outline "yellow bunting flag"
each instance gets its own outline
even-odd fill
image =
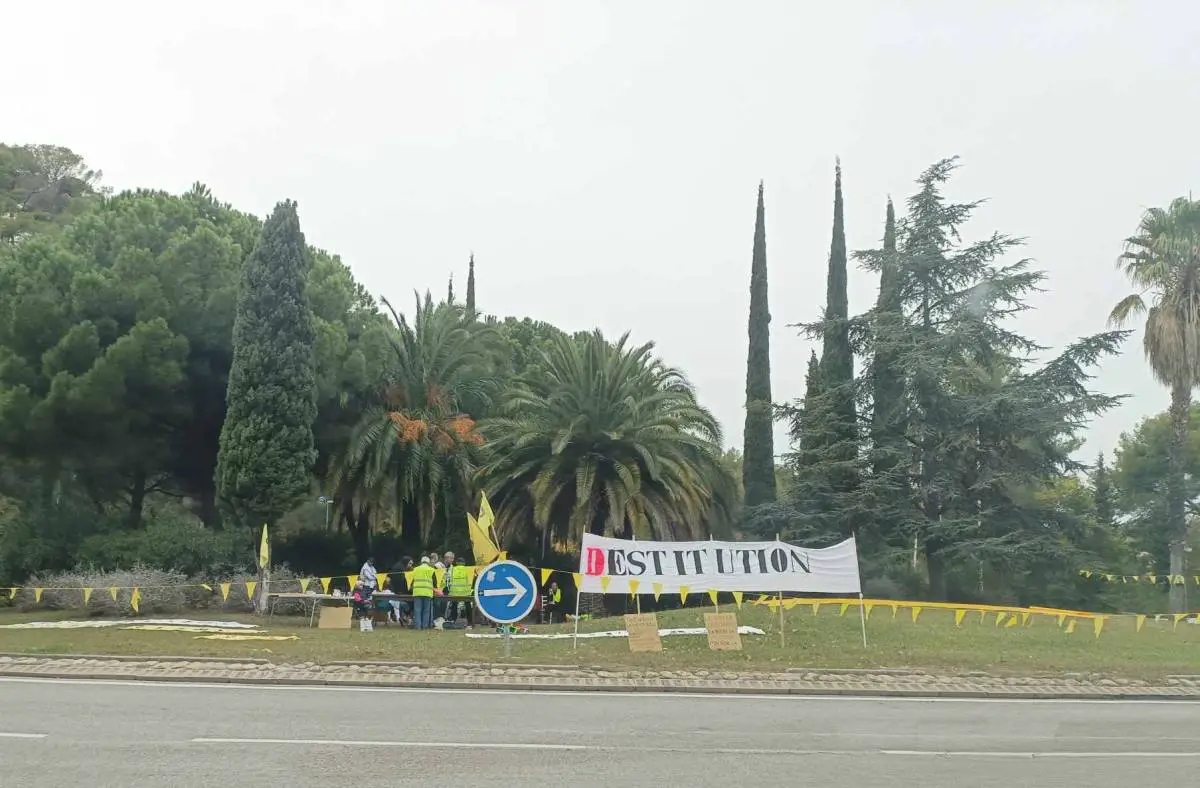
[[[552,574],[553,570],[549,569],[541,569],[540,572],[541,579],[541,583],[544,587],[547,584]]]
[[[1107,618],[1106,616],[1098,616],[1093,619],[1093,626],[1095,635],[1098,639],[1102,631],[1106,622]]]
[[[40,587],[35,587],[34,590],[35,603],[40,603],[43,593],[44,589]]]
[[[389,578],[390,573],[378,573],[376,580],[376,590],[382,590],[384,589]]]
[[[913,623],[916,623],[923,609],[922,607],[913,607],[911,610],[912,619]]]
[[[1148,581],[1152,584],[1156,584],[1157,582],[1157,575],[1152,574],[1147,576]]]
[[[658,601],[660,597],[663,590],[663,586],[662,583],[656,582],[652,582],[652,586],[653,594],[655,601]]]
[[[845,616],[846,613],[849,607],[849,603],[841,603],[839,611],[839,616]]]
[[[1057,617],[1057,623],[1060,628],[1065,624],[1066,614],[1059,614]]]
[[[1173,630],[1177,628],[1179,623],[1186,618],[1187,614],[1183,613],[1177,613],[1173,615]]]
[[[1144,626],[1148,616],[1140,614],[1136,616],[1135,623],[1135,632],[1140,632]]]
[[[1005,625],[1005,628],[1012,628],[1018,626],[1019,620],[1017,616],[1011,615]]]
[[[608,588],[611,582],[611,577],[607,576],[602,576],[600,579],[600,584],[602,593],[607,593]]]
[[[299,581],[300,593],[307,593],[309,586],[311,582],[311,578],[300,578]]]
[[[232,584],[228,582],[224,582],[219,584],[220,591],[221,593],[222,601],[228,601],[229,596]]]
[[[718,590],[709,589],[707,593],[713,605],[717,607],[718,601]]]
[[[1065,630],[1066,634],[1072,634],[1075,632],[1077,620],[1072,618],[1069,622],[1068,620]]]
[[[636,596],[638,594],[638,590],[640,586],[640,581],[632,578],[628,581],[629,593]]]
[[[892,614],[892,618],[895,619],[898,614],[899,606],[895,604],[890,605]]]
[[[9,590],[9,598],[10,600],[14,599],[19,589],[16,587],[11,587]]]
[[[411,590],[413,581],[414,571],[405,571],[403,575],[406,587],[406,588]]]
[[[322,593],[327,596],[329,593],[332,577],[320,577],[319,580],[322,587]]]
[[[1004,611],[998,612],[996,617],[995,626],[998,627],[1005,621],[1009,614]]]
[[[817,616],[821,607],[821,602],[814,602],[811,604],[813,615]]]
[[[577,572],[571,573],[574,584],[577,590],[582,587],[582,574]]]
[[[117,601],[118,593],[118,587],[109,587],[108,590],[110,596],[114,602]]]
[[[82,591],[83,599],[83,604],[85,607],[89,604],[91,595],[92,595],[94,589],[89,587],[85,587]]]
[[[863,604],[865,609],[865,618],[869,619],[874,606],[874,602],[865,602],[861,604]]]
[[[961,623],[967,612],[965,609],[955,610],[955,614],[954,618],[956,627],[961,627]]]
[[[679,592],[681,605],[685,605],[689,590],[688,586],[679,586]]]
[[[731,593],[737,608],[741,609],[743,601],[743,592],[737,591],[731,592]]]
[[[131,594],[130,603],[131,607],[135,613],[140,612],[139,608],[141,595],[140,594],[140,588],[134,587]]]
[[[200,584],[200,588],[201,587],[205,590],[211,593],[213,591],[213,587],[211,585],[207,584]]]
[[[246,595],[248,600],[253,600],[255,590],[257,585],[257,581],[246,581],[245,585],[246,591]]]
[[[349,589],[353,589],[358,581],[359,575],[355,574],[347,576],[348,581]],[[439,588],[441,584],[440,578],[437,584]]]
[[[1022,626],[1026,626],[1030,623],[1031,619],[1031,614],[1028,612],[1021,612],[1021,622]]]

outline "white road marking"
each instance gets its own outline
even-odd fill
[[[330,746],[339,747],[377,747],[443,749],[531,750],[616,752],[630,752],[664,754],[697,753],[748,756],[780,755],[793,756],[852,756],[875,755],[909,757],[934,757],[999,758],[1014,759],[1059,758],[1079,759],[1092,758],[1200,758],[1200,752],[1103,752],[1033,751],[1019,752],[989,751],[798,749],[764,748],[723,748],[633,747],[617,745],[517,743],[491,742],[420,742],[314,739],[244,738],[195,738],[190,741],[197,744]]]
[[[20,733],[0,732],[0,738],[25,739],[42,739],[47,737],[47,734],[29,733]]]
[[[594,690],[543,690],[514,685],[512,689],[435,688],[409,687],[368,687],[300,685],[241,684],[234,682],[169,682],[149,680],[69,679],[27,677],[0,677],[0,683],[18,683],[122,686],[155,689],[219,689],[249,691],[404,693],[424,694],[491,695],[587,698],[593,700],[603,698],[640,698],[781,701],[785,702],[896,703],[1034,704],[1133,705],[1197,705],[1200,699],[1101,699],[1079,698],[1048,699],[1040,698],[981,698],[868,696],[864,695],[804,695],[752,694],[693,691],[653,692]]]

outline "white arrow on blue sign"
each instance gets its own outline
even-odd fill
[[[489,619],[498,624],[515,623],[527,617],[534,609],[538,593],[537,584],[530,570],[518,562],[506,560],[489,565],[479,575],[475,589],[475,601],[477,609]]]

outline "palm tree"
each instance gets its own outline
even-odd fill
[[[383,301],[395,322],[396,331],[389,337],[395,365],[378,404],[365,408],[333,465],[331,480],[360,554],[369,551],[370,515],[383,507],[394,507],[400,518],[402,540],[425,547],[434,541],[436,525],[446,526],[446,513],[465,508],[470,498],[484,440],[477,423],[478,415],[489,406],[496,386],[488,371],[492,364],[494,329],[467,319],[463,307],[447,303],[433,304],[427,293],[424,302],[418,297],[411,322]]]
[[[1166,488],[1172,611],[1182,612],[1185,604],[1184,588],[1174,583],[1174,578],[1184,574],[1187,532],[1184,467],[1192,389],[1200,382],[1200,202],[1180,196],[1166,208],[1152,208],[1143,215],[1136,235],[1126,240],[1126,249],[1117,263],[1137,290],[1114,306],[1109,321],[1119,325],[1145,314],[1144,352],[1155,377],[1170,389],[1171,432]]]
[[[680,371],[666,366],[652,355],[653,344],[630,346],[627,333],[613,344],[597,331],[587,334],[556,337],[545,355],[545,373],[510,393],[501,417],[489,420],[483,429],[489,437],[489,461],[482,473],[495,507],[500,538],[542,537],[542,546],[578,540],[584,532],[647,539],[706,538],[715,518],[727,517],[736,503],[736,482],[722,462],[720,427],[711,413],[697,402],[693,388]]]

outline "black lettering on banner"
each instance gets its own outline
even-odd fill
[[[788,570],[788,557],[784,550],[780,548],[772,548],[770,555],[771,568],[777,573],[782,573]]]
[[[741,557],[745,574],[751,574],[751,563],[752,551],[747,549],[739,549],[734,552]]]
[[[796,550],[791,550],[790,555],[793,571],[800,571],[811,574],[810,563],[808,555]]]
[[[723,553],[722,549],[716,549],[716,558],[717,570],[718,574],[722,574],[726,573],[724,566]]]
[[[686,576],[687,574],[686,568],[684,563],[685,551],[679,550],[673,551],[679,576]]]
[[[621,576],[627,574],[625,570],[625,557],[621,550],[612,548],[609,552],[609,575],[616,576]]]
[[[666,550],[653,550],[647,552],[653,560],[655,573],[657,575],[662,575],[663,573],[661,560],[664,555],[666,555]]]
[[[626,558],[628,565],[628,574],[642,576],[646,570],[645,555],[644,551],[631,551],[626,554]]]
[[[693,557],[695,568],[695,573],[699,575],[704,573],[701,558],[702,554],[706,552],[706,550],[697,549],[695,550],[688,551]]]
[[[764,575],[768,573],[767,562],[766,549],[760,549],[755,551],[760,569],[760,573]]]

